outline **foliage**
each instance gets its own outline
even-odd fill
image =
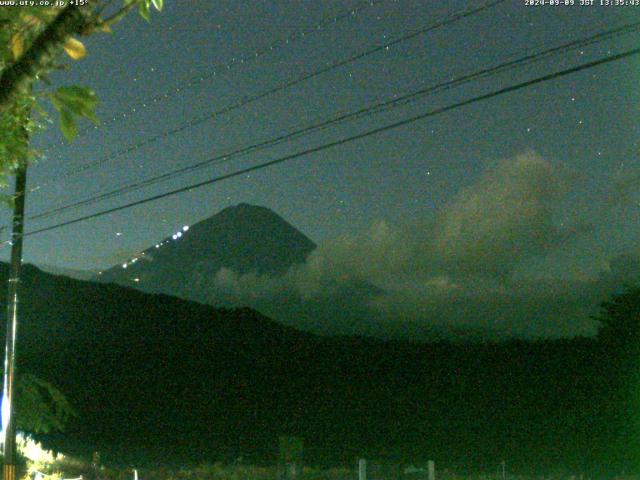
[[[16,418],[18,430],[34,433],[49,433],[55,431],[62,431],[67,421],[75,415],[75,411],[62,393],[51,384],[30,374],[17,375],[16,396]]]
[[[158,468],[138,470],[138,475],[146,480],[277,480],[282,477],[278,475],[278,470],[277,466],[231,465],[216,462],[174,469],[163,466]],[[443,480],[501,480],[505,478],[512,480],[575,480],[579,478],[601,478],[599,477],[588,477],[583,474],[557,472],[553,475],[524,475],[513,472],[508,464],[504,477],[500,465],[483,473],[459,473],[453,469],[447,468],[438,462],[436,466],[436,478]],[[349,466],[325,468],[304,467],[303,472],[297,478],[301,480],[352,480],[358,476],[357,469],[357,464],[354,460]],[[68,467],[66,462],[57,462],[57,470],[50,468],[46,470],[61,472],[67,478],[82,475],[88,476],[92,473],[87,464],[83,470],[76,466]],[[115,480],[131,477],[133,471],[129,468],[125,469],[107,468],[100,473],[104,480]],[[405,474],[401,477],[410,480],[427,480],[426,464],[418,474]],[[623,475],[614,477],[619,480],[638,480],[637,475]]]
[[[612,296],[610,300],[602,303],[600,314],[594,318],[600,323],[598,334],[599,339],[626,351],[630,349],[635,350],[640,347],[640,287],[627,287],[623,292]]]
[[[602,371],[602,378],[606,378],[602,391],[602,399],[600,413],[605,421],[607,435],[608,457],[613,457],[616,452],[633,461],[635,465],[640,466],[640,286],[627,286],[622,292],[614,295],[609,300],[602,303],[600,314],[594,318],[600,322],[598,338],[602,352],[600,363]]]
[[[48,122],[46,110],[40,103],[49,100],[60,115],[60,127],[65,138],[70,141],[77,135],[77,119],[84,118],[97,123],[95,111],[98,101],[95,92],[89,88],[78,86],[64,86],[51,91],[48,77],[49,71],[62,68],[58,61],[63,52],[76,62],[86,56],[86,47],[75,35],[89,35],[96,31],[109,32],[111,25],[119,21],[134,7],[138,5],[140,15],[148,21],[152,4],[159,12],[163,7],[163,0],[125,0],[121,7],[107,17],[103,16],[111,1],[90,1],[81,14],[78,6],[23,6],[11,8],[0,8],[0,80],[3,86],[12,85],[15,91],[5,93],[4,102],[0,107],[0,188],[6,186],[5,178],[23,163],[33,160],[38,154],[28,146],[31,136]],[[61,429],[74,412],[64,395],[52,385],[31,375],[17,375],[16,416],[18,429],[42,434]],[[63,23],[62,18],[76,18],[75,22]],[[8,201],[9,196],[0,196],[0,201]],[[29,72],[25,82],[25,72]]]
[[[69,140],[73,139],[77,134],[77,129],[75,120],[75,116],[84,117],[98,123],[95,113],[95,109],[97,105],[97,98],[94,92],[90,88],[75,86],[63,87],[58,89],[50,95],[51,100],[56,110],[60,113],[61,119],[61,130],[65,137]]]
[[[69,142],[77,135],[77,119],[87,119],[97,123],[95,111],[98,102],[96,94],[89,88],[78,86],[65,86],[51,91],[48,75],[52,70],[64,68],[59,62],[63,52],[74,61],[82,59],[87,53],[85,45],[76,37],[89,35],[95,32],[110,32],[113,24],[118,22],[131,10],[136,7],[143,18],[149,22],[151,6],[160,11],[163,7],[163,0],[125,0],[120,8],[109,12],[109,0],[91,1],[82,8],[81,21],[74,23],[73,31],[63,30],[60,35],[51,35],[55,25],[64,25],[58,21],[66,11],[79,7],[67,6],[24,6],[9,8],[0,8],[0,82],[18,71],[25,71],[25,64],[35,73],[27,80],[28,88],[21,88],[12,94],[9,107],[0,109],[0,178],[5,179],[21,162],[33,160],[38,154],[29,148],[29,139],[33,133],[42,128],[49,122],[43,102],[49,101],[59,114],[61,131]],[[16,90],[21,83],[15,81]]]
[[[35,97],[32,95],[21,95],[15,103],[11,111],[4,115],[0,115],[0,172],[2,178],[7,172],[15,170],[18,165],[18,162],[22,159],[30,160],[34,154],[29,150],[28,137],[29,133],[39,128],[29,113],[35,105]],[[3,177],[0,186],[6,186],[6,181]]]

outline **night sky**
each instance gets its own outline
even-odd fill
[[[308,265],[275,283],[272,279],[226,277],[218,280],[240,295],[246,286],[266,297],[288,281],[303,296],[312,296],[329,281],[367,281],[387,292],[367,302],[386,325],[394,318],[422,320],[426,317],[454,327],[507,330],[522,336],[593,334],[594,324],[585,319],[598,300],[633,277],[637,254],[640,170],[637,163],[640,122],[639,57],[632,57],[438,115],[401,128],[183,194],[28,238],[25,247],[25,262],[96,271],[115,264],[186,226],[242,201],[271,208],[320,245]],[[483,3],[474,1],[251,1],[167,0],[164,12],[154,15],[150,25],[134,14],[114,28],[114,33],[87,38],[88,56],[54,77],[56,83],[90,85],[100,97],[99,116],[104,124],[66,145],[56,125],[34,139],[46,155],[29,171],[29,187],[43,186],[27,198],[27,213],[35,214],[285,133],[321,120],[640,19],[640,6],[525,6],[524,0],[511,0],[356,61],[108,161],[102,161],[112,153],[295,78]],[[328,142],[542,75],[637,47],[637,33],[557,55],[538,63],[470,83],[381,114],[373,115],[100,203],[27,223],[28,231],[115,206]],[[287,43],[284,39],[302,29],[308,33]],[[98,161],[100,165],[76,175],[87,163]],[[273,52],[255,56],[274,44]],[[169,91],[169,97],[148,101]],[[356,13],[341,18],[352,7]]]

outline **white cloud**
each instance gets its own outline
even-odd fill
[[[478,182],[461,190],[451,203],[446,205],[439,214],[434,234],[433,245],[437,259],[444,265],[445,270],[454,273],[484,273],[504,275],[510,273],[519,260],[529,255],[543,252],[557,241],[558,233],[552,222],[553,208],[564,190],[562,181],[551,164],[534,153],[529,152],[511,159],[502,161],[487,171]]]
[[[265,310],[274,317],[295,325],[302,310],[310,318],[321,318],[324,323],[335,322],[334,328],[344,327],[345,319],[335,317],[343,311],[358,312],[351,322],[378,326],[381,332],[390,325],[408,324],[449,329],[479,329],[517,336],[586,334],[594,332],[594,324],[587,316],[600,299],[602,285],[592,280],[544,280],[526,277],[521,268],[512,276],[518,266],[529,264],[533,256],[543,256],[557,249],[568,237],[555,227],[553,220],[554,208],[567,190],[568,182],[549,161],[531,151],[514,158],[497,162],[474,183],[462,189],[437,213],[435,221],[418,228],[401,227],[379,220],[367,231],[330,240],[318,246],[304,264],[295,266],[283,276],[277,278],[250,274],[241,276],[227,270],[220,271],[215,279],[217,298],[232,298],[234,303],[244,302]]]

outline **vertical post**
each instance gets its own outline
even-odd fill
[[[11,243],[11,254],[8,286],[6,335],[3,394],[1,411],[2,415],[2,425],[4,440],[3,448],[4,460],[4,480],[16,480],[16,441],[15,418],[13,410],[15,375],[15,353],[17,326],[18,321],[19,287],[22,259],[22,254],[25,200],[26,192],[26,179],[27,167],[26,162],[20,162],[15,175],[14,204]]]
[[[366,459],[359,459],[358,462],[358,480],[366,480],[367,478],[367,470]]]
[[[429,460],[428,463],[428,480],[435,480],[435,464],[433,460]]]
[[[280,454],[278,470],[278,480],[297,480],[302,475],[303,469],[303,442],[301,438],[293,436],[281,436],[279,439],[279,446]]]
[[[100,478],[101,458],[99,452],[95,451],[92,456],[92,465],[93,480],[97,480]]]
[[[506,480],[506,462],[504,459],[501,463],[502,473],[502,479],[505,480]]]

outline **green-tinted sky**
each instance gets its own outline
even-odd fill
[[[367,303],[384,318],[435,319],[448,325],[513,329],[525,335],[568,334],[593,331],[593,324],[576,325],[597,298],[631,275],[638,237],[639,58],[632,57],[442,114],[402,128],[164,200],[28,238],[25,261],[94,271],[114,263],[229,205],[245,202],[270,207],[319,244],[325,268],[384,287],[388,294]],[[166,9],[148,24],[133,15],[113,31],[87,40],[88,57],[57,76],[55,81],[93,86],[101,100],[100,115],[105,124],[63,147],[56,127],[39,136],[36,144],[47,148],[46,155],[30,172],[29,185],[43,187],[28,197],[28,212],[33,214],[233,150],[345,112],[640,19],[640,6],[526,6],[524,0],[511,0],[326,73],[108,161],[110,154],[268,89],[483,3],[459,1],[259,1],[166,1]],[[31,230],[141,198],[356,133],[548,73],[637,47],[637,33],[567,52],[528,66],[470,83],[381,114],[371,116],[97,204],[28,224]],[[302,29],[307,35],[288,42],[283,39]],[[95,160],[101,163],[80,174],[72,174]],[[330,22],[353,7],[355,14]],[[631,256],[625,261],[610,262],[624,253]],[[148,100],[171,91],[168,98]],[[615,271],[619,263],[627,272]]]

